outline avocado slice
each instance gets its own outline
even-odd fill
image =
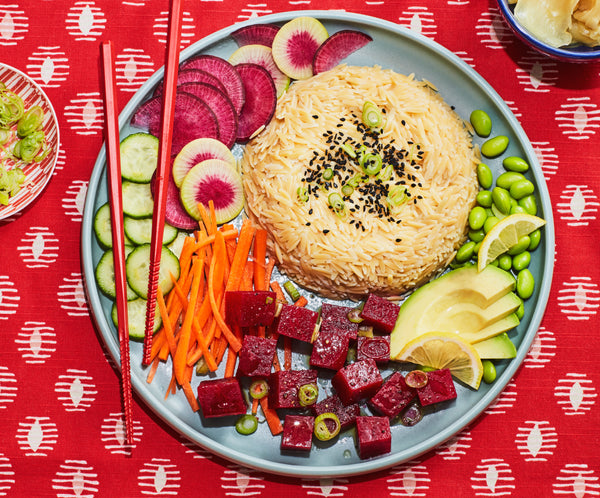
[[[506,332],[502,333],[482,341],[475,343],[472,345],[479,355],[481,359],[510,359],[516,357],[516,348]]]
[[[512,313],[502,319],[498,320],[476,332],[464,333],[459,333],[464,339],[472,344],[482,341],[499,334],[503,332],[506,332],[518,326],[520,321],[515,313]]]

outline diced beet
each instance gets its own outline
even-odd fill
[[[416,389],[422,407],[447,400],[455,399],[457,396],[451,373],[449,369],[439,369],[437,370],[427,372],[428,381],[424,387]]]
[[[171,174],[169,174],[169,179],[167,185],[167,196],[165,212],[165,221],[172,226],[185,230],[192,230],[198,227],[198,222],[188,214],[181,203],[179,190],[176,185]],[[154,196],[155,184],[156,171],[152,178],[151,185],[151,191]],[[174,161],[174,155],[171,159],[171,163]]]
[[[205,418],[217,417],[235,415],[240,415],[246,413],[247,407],[238,379],[230,377],[231,378],[221,378],[202,381],[198,387],[198,400],[202,413]]]
[[[339,31],[333,34],[324,41],[317,50],[314,56],[313,63],[313,72],[316,74],[329,70],[338,65],[341,61],[352,53],[363,47],[372,41],[372,37],[369,35],[360,31],[348,29]]]
[[[400,307],[396,304],[382,297],[377,296],[373,294],[369,294],[360,315],[366,325],[370,325],[380,332],[390,334],[396,323]]]
[[[369,337],[359,336],[357,342],[357,354],[356,356],[357,360],[369,359],[370,358],[375,360],[380,365],[386,364],[390,359],[390,335],[380,336]]]
[[[254,24],[242,27],[232,32],[231,36],[238,45],[241,46],[253,44],[257,44],[271,47],[275,35],[280,29],[278,25],[267,23],[261,24]]]
[[[332,386],[335,390],[344,404],[348,405],[373,396],[379,389],[383,382],[380,372],[374,360],[370,359],[355,362],[346,366],[338,371],[333,377],[331,381]]]
[[[275,111],[277,100],[277,93],[275,85],[271,76],[265,68],[256,64],[246,63],[242,63],[235,66],[242,80],[245,94],[245,102],[239,117],[238,128],[238,142],[245,143],[262,127],[267,125],[273,116]]]
[[[416,390],[407,386],[403,375],[399,372],[394,372],[385,382],[379,390],[369,401],[369,406],[382,416],[393,418],[399,415],[417,395]]]
[[[332,393],[332,395],[312,405],[313,413],[317,416],[323,413],[334,413],[338,418],[340,422],[340,430],[345,430],[351,427],[360,413],[360,408],[359,404],[344,405],[338,395]]]
[[[284,304],[277,320],[276,332],[281,335],[293,338],[305,342],[312,342],[313,335],[318,319],[318,313],[307,308],[292,305]]]
[[[325,303],[323,303],[321,307],[320,317],[321,321],[320,327],[320,331],[344,331],[352,341],[357,338],[359,323],[351,322],[348,316],[355,308]]]
[[[238,115],[231,101],[227,95],[214,86],[206,83],[186,83],[178,86],[178,91],[183,91],[199,98],[207,104],[216,116],[219,130],[219,140],[230,148],[234,145],[237,136],[238,120]]]
[[[227,93],[224,85],[216,76],[206,71],[198,69],[189,69],[185,70],[178,71],[177,85],[181,85],[187,83],[206,83],[215,86],[222,92]],[[161,80],[156,87],[153,95],[157,96],[161,95],[164,87],[164,80]]]
[[[244,376],[257,377],[255,376],[266,377],[271,373],[272,366],[277,344],[276,339],[262,337],[245,334],[242,344],[242,347],[239,352],[239,357],[237,374]]]
[[[199,98],[184,92],[177,92],[175,100],[175,107],[171,150],[171,154],[175,155],[189,142],[197,138],[205,137],[219,139],[218,125],[216,116],[207,104]],[[142,104],[132,117],[131,126],[148,129],[150,133],[158,137],[160,133],[162,121],[162,97],[153,97]]]
[[[320,331],[314,343],[310,358],[310,366],[325,368],[337,371],[343,367],[346,360],[349,347],[349,337],[343,333],[328,331],[324,332]]]
[[[234,67],[226,60],[217,56],[206,54],[201,54],[188,59],[181,64],[181,69],[200,69],[209,72],[219,79],[226,89],[226,92],[239,116],[245,100],[244,88],[240,76]]]
[[[282,439],[280,444],[281,450],[294,450],[309,451],[312,446],[312,438],[314,427],[314,417],[307,415],[299,415],[287,414],[284,419]]]
[[[360,459],[366,459],[385,454],[391,452],[391,432],[389,419],[387,417],[365,416],[359,416],[356,420],[356,426],[358,442],[358,451]]]
[[[242,327],[261,326],[270,326],[274,319],[276,308],[276,294],[271,291],[227,291],[225,295],[225,315],[228,323]]]
[[[316,383],[317,379],[317,370],[281,370],[270,374],[268,379],[269,387],[269,407],[276,409],[283,408],[299,408],[301,407],[298,395],[299,388],[306,384]]]

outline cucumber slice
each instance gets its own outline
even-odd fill
[[[141,132],[130,135],[123,140],[120,144],[121,174],[122,178],[137,183],[149,183],[157,166],[159,139],[151,134]]]
[[[154,204],[150,183],[142,184],[126,181],[122,181],[123,214],[133,218],[147,218],[152,216]]]
[[[128,283],[138,296],[147,299],[150,261],[150,244],[143,244],[135,248],[128,256],[126,262],[126,273]],[[170,275],[171,273],[178,280],[180,273],[180,267],[178,258],[166,247],[162,246],[160,267],[159,270],[158,285],[165,296],[172,289],[173,285]]]
[[[105,249],[111,249],[113,245],[112,238],[112,229],[110,211],[110,205],[107,203],[99,207],[94,218],[94,230],[99,243]],[[125,240],[124,242],[126,246],[135,244],[125,235]]]
[[[167,246],[176,257],[180,258],[184,242],[186,237],[190,237],[191,235],[184,231],[179,231],[177,237]]]
[[[108,297],[114,300],[116,297],[116,292],[114,262],[113,250],[109,249],[103,254],[96,267],[95,274],[97,284],[103,293]],[[134,290],[128,285],[127,288],[127,300],[129,301],[138,298],[138,297]],[[134,248],[130,246],[125,246],[125,253],[126,257]]]
[[[146,218],[138,219],[127,217],[124,217],[124,231],[128,238],[136,245],[147,244],[151,243],[152,229],[152,218]],[[163,234],[163,245],[167,245],[174,241],[178,233],[178,229],[165,222]]]
[[[145,330],[146,312],[147,300],[140,298],[127,302],[129,338],[136,340],[143,340],[145,335]],[[161,317],[157,306],[156,305],[153,332],[155,332],[161,327],[162,323]],[[111,317],[115,326],[118,327],[118,320],[116,303],[114,303],[111,312]]]

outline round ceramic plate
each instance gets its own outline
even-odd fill
[[[26,176],[26,181],[22,189],[15,196],[11,197],[7,206],[0,205],[0,221],[19,212],[31,203],[40,195],[51,178],[58,158],[59,142],[59,130],[55,112],[49,99],[43,91],[30,77],[18,70],[7,65],[0,63],[0,82],[4,83],[6,87],[21,97],[24,101],[26,109],[36,105],[40,106],[44,112],[43,129],[50,152],[39,164],[34,162],[21,166]]]
[[[412,73],[435,84],[444,98],[466,120],[473,109],[485,109],[493,119],[494,133],[507,135],[511,140],[507,154],[525,157],[533,167],[529,175],[537,186],[539,213],[547,222],[531,268],[537,283],[535,294],[527,301],[525,318],[511,336],[518,349],[517,357],[510,361],[499,361],[497,381],[491,385],[482,385],[478,392],[457,384],[457,399],[427,413],[421,422],[412,428],[397,424],[392,427],[392,449],[390,453],[370,460],[362,460],[358,457],[352,430],[342,434],[334,444],[316,446],[307,454],[284,453],[279,449],[280,438],[271,436],[265,423],[251,436],[242,436],[236,433],[231,419],[207,421],[191,411],[182,393],[163,399],[170,380],[169,368],[162,365],[152,383],[146,383],[146,369],[141,367],[142,345],[131,343],[132,384],[140,398],[165,421],[184,436],[215,453],[237,463],[274,473],[307,477],[342,476],[360,474],[382,469],[413,458],[438,446],[465,428],[487,408],[506,386],[523,360],[540,324],[548,297],[553,266],[554,238],[551,208],[545,182],[531,145],[516,119],[496,92],[462,60],[434,42],[392,23],[366,16],[330,11],[308,11],[270,15],[248,22],[269,22],[281,24],[299,15],[309,15],[320,19],[331,33],[344,29],[356,29],[370,34],[374,41],[345,60],[348,64],[368,66],[375,64],[407,74]],[[93,216],[96,209],[108,200],[105,173],[105,153],[102,149],[90,179],[82,232],[82,254],[88,294],[94,317],[111,354],[118,363],[119,351],[116,331],[110,319],[111,302],[100,294],[94,279],[94,268],[102,253],[93,234]],[[237,48],[229,34],[243,24],[237,24],[211,35],[191,46],[182,53],[183,59],[199,53],[208,53],[226,58]],[[162,75],[160,70],[142,87],[123,111],[120,122],[122,137],[136,130],[127,125],[133,112],[150,94]],[[497,174],[501,170],[499,159],[488,162]],[[196,377],[193,386],[200,382]]]

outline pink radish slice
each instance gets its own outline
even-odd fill
[[[244,88],[240,78],[235,69],[228,61],[219,57],[211,55],[199,55],[182,62],[181,69],[200,69],[208,72],[218,78],[225,87],[226,92],[238,114],[238,116],[245,101]]]
[[[172,175],[169,175],[169,180],[167,186],[167,197],[165,213],[165,222],[177,228],[185,230],[192,230],[198,227],[198,222],[187,213],[182,204],[180,198],[180,193],[178,188],[175,184]],[[155,189],[155,176],[153,176],[151,184],[151,189],[153,196]]]
[[[220,141],[230,148],[234,145],[237,136],[238,120],[238,116],[228,96],[213,86],[205,83],[186,83],[178,86],[178,91],[182,91],[198,97],[208,105],[215,115],[217,119],[219,130],[219,137]]]
[[[237,168],[237,162],[235,157],[231,151],[226,145],[219,141],[211,138],[199,138],[185,145],[175,158],[172,164],[172,176],[176,185],[180,187],[183,180],[186,175],[192,167],[199,163],[209,159],[219,159],[228,163],[235,169]]]
[[[247,142],[262,126],[266,126],[274,115],[277,99],[275,86],[269,72],[261,66],[250,63],[242,63],[236,67],[244,85],[246,100],[239,119],[238,126],[238,142],[243,143]]]
[[[178,73],[177,85],[188,83],[206,83],[214,86],[224,93],[226,93],[225,85],[215,76],[205,71],[197,69],[180,70]],[[164,80],[161,80],[156,87],[153,95],[157,96],[162,94],[164,84]]]
[[[279,29],[279,26],[272,24],[264,23],[266,24],[256,24],[242,27],[232,32],[231,36],[238,45],[239,46],[258,44],[270,47],[275,36]]]
[[[325,40],[317,50],[314,57],[313,64],[313,73],[317,74],[331,69],[338,65],[343,59],[372,41],[372,37],[365,33],[354,30],[342,30],[335,33]]]
[[[272,78],[275,85],[278,97],[282,95],[288,88],[290,83],[290,78],[281,71],[280,71],[273,58],[271,48],[258,44],[249,44],[238,48],[230,57],[228,61],[235,66],[244,63],[252,63],[257,64],[267,69]]]

